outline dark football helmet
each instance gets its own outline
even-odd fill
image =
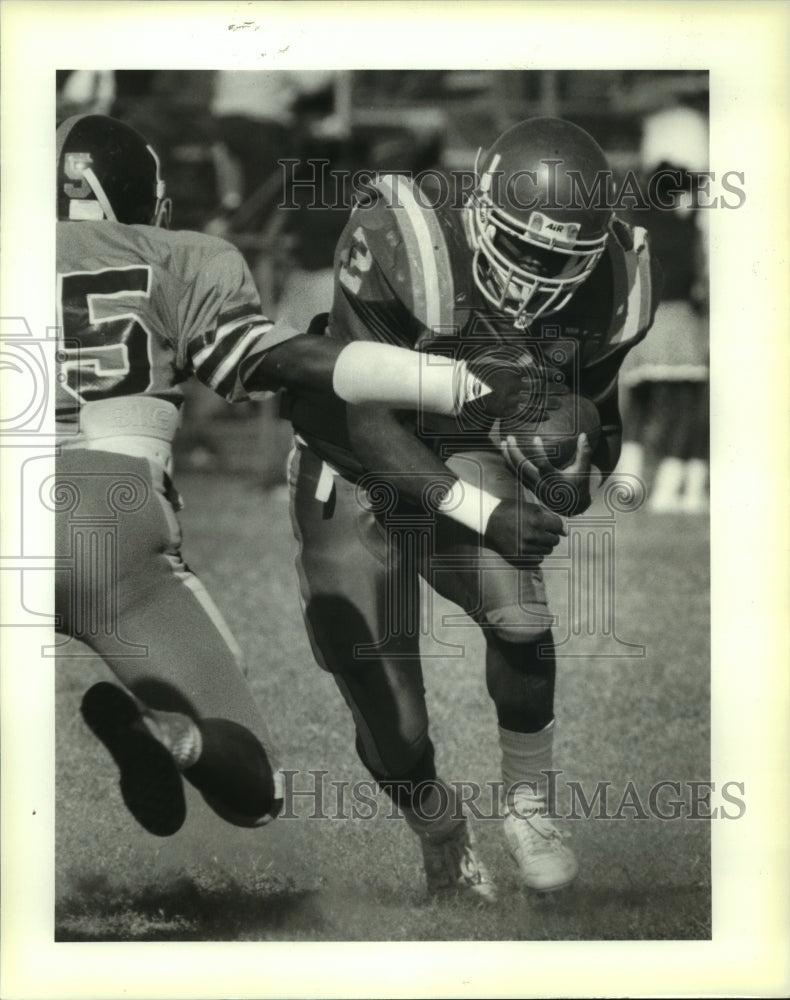
[[[473,251],[473,278],[487,302],[512,317],[517,328],[525,328],[538,317],[559,311],[592,272],[605,248],[612,216],[611,203],[612,173],[602,149],[588,133],[570,122],[555,118],[532,118],[519,123],[502,134],[487,151],[478,153],[476,189],[469,200],[467,219]]]
[[[127,124],[104,115],[84,114],[68,118],[58,126],[56,136],[57,188],[57,219],[62,220],[108,220],[128,224],[142,224],[168,227],[170,219],[170,200],[165,197],[165,184],[161,176],[159,158],[143,136]]]

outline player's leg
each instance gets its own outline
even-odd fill
[[[709,324],[707,314],[697,315],[697,322],[691,325],[691,347],[693,351],[692,359],[696,370],[696,379],[692,384],[692,399],[688,416],[690,431],[689,454],[686,466],[686,481],[683,507],[686,512],[698,513],[707,511],[709,507],[709,485],[710,407],[708,377],[709,355]]]
[[[290,466],[292,524],[299,546],[296,563],[306,627],[317,662],[332,675],[354,715],[357,731],[357,746],[365,766],[379,774],[399,776],[419,767],[428,745],[428,723],[416,633],[401,626],[396,617],[408,617],[411,609],[393,603],[387,586],[388,562],[397,558],[394,550],[387,552],[387,541],[373,515],[361,507],[354,485],[338,476],[332,476],[322,461],[307,448],[296,448]],[[404,600],[413,601],[413,588],[403,590]],[[385,663],[392,665],[389,673],[382,668]]]
[[[707,381],[700,380],[692,383],[692,401],[689,414],[690,428],[689,455],[686,465],[686,477],[683,504],[684,511],[691,513],[707,512],[709,505],[709,396]]]
[[[578,867],[575,857],[551,817],[554,804],[550,799],[550,776],[553,769],[555,658],[551,632],[546,632],[539,641],[509,641],[495,629],[486,632],[486,670],[487,686],[497,712],[505,811],[504,830],[509,849],[518,865],[523,884],[529,888],[546,891],[563,888],[576,878]]]
[[[179,769],[200,790],[213,809],[230,822],[251,826],[266,822],[277,807],[270,736],[239,665],[238,647],[206,591],[180,558],[180,532],[160,468],[145,460],[99,451],[65,452],[58,465],[59,484],[75,483],[81,497],[78,509],[58,516],[58,554],[70,564],[70,574],[61,574],[57,604],[64,617],[64,630],[100,655],[128,692],[123,699],[109,693],[106,684],[84,705],[89,726],[101,736],[123,771],[131,766],[133,754],[119,759],[120,748],[142,726],[170,750]],[[110,518],[108,523],[108,499],[112,496]]]
[[[361,506],[354,486],[339,477],[332,480],[322,462],[307,449],[297,448],[291,465],[292,517],[299,548],[297,563],[305,620],[316,659],[331,674],[355,718],[357,753],[382,790],[394,800],[421,841],[430,892],[464,889],[479,897],[494,898],[490,878],[475,857],[468,828],[462,817],[452,789],[439,780],[435,767],[419,652],[419,585],[415,566],[405,562],[395,536],[388,537],[371,512]]]
[[[649,507],[653,512],[671,513],[681,510],[681,499],[684,474],[684,458],[678,452],[683,450],[683,428],[678,419],[678,414],[683,405],[679,383],[667,380],[653,382],[653,406],[649,428],[648,439],[651,449],[657,456],[654,475],[650,491]]]
[[[482,624],[486,642],[486,683],[497,714],[505,815],[504,830],[508,846],[518,864],[523,885],[543,892],[561,888],[573,881],[578,871],[577,861],[550,817],[549,776],[553,768],[555,660],[551,630],[535,623],[535,615],[545,597],[542,583],[533,570],[523,570],[514,577],[510,565],[502,565],[499,572],[491,566],[496,557],[492,551],[480,550],[488,567],[484,572],[455,574],[454,587],[444,586],[444,595],[460,604]],[[476,588],[473,576],[477,575],[478,597],[473,596]]]
[[[667,458],[672,461],[673,467],[680,465],[681,483],[677,509],[687,513],[698,513],[707,509],[707,466],[704,460],[704,442],[707,437],[706,421],[701,411],[700,399],[705,386],[700,381],[686,380],[671,384],[675,402],[673,408],[673,420],[669,429],[667,444]],[[660,491],[655,489],[653,499],[653,509],[662,509],[659,503]]]
[[[442,518],[437,529],[438,551],[443,555],[453,554],[459,562],[453,570],[432,573],[432,585],[448,599],[458,604],[481,625],[486,641],[486,681],[497,715],[502,761],[506,841],[519,866],[522,881],[528,887],[546,891],[563,887],[573,880],[578,870],[577,861],[549,817],[548,774],[553,768],[555,661],[549,608],[542,573],[530,565],[518,569],[491,550],[479,547],[477,535]],[[501,488],[520,489],[513,478],[510,488],[502,475],[501,460],[497,455],[456,456],[453,462],[456,471],[468,476],[467,462],[477,463],[480,476]]]
[[[649,391],[649,383],[639,382],[631,382],[621,387],[620,404],[623,426],[623,436],[620,454],[617,465],[617,473],[633,476],[640,479],[644,476],[645,457],[644,448],[644,428],[647,421],[647,410]]]

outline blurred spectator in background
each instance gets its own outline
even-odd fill
[[[315,281],[297,280],[296,244],[303,236],[304,220],[298,212],[277,211],[285,196],[286,175],[277,162],[282,159],[305,160],[309,138],[317,131],[332,136],[340,74],[330,71],[243,71],[221,70],[213,74],[209,110],[215,137],[211,148],[216,188],[216,211],[204,226],[204,231],[231,240],[246,258],[262,300],[269,304],[272,318],[283,319],[285,315],[308,326],[313,315],[329,307],[323,296],[315,297],[325,286],[331,289],[331,249],[326,253],[329,278],[318,287]],[[289,424],[278,420],[278,402],[275,398],[232,408],[213,395],[193,386],[187,397],[188,434],[185,461],[194,468],[216,469],[234,462],[223,450],[221,436],[214,422],[218,419],[234,420],[237,435],[239,422],[257,417],[248,434],[250,447],[262,455],[260,473],[265,487],[285,483],[285,461],[293,439]]]
[[[341,198],[334,208],[322,207],[321,174],[312,161],[328,160],[328,171],[449,169],[469,163],[470,146],[532,112],[574,117],[619,151],[629,170],[640,155],[644,181],[664,167],[680,169],[684,179],[668,210],[640,211],[630,221],[647,229],[666,276],[664,299],[649,337],[630,354],[621,373],[623,411],[632,438],[624,442],[620,470],[638,474],[650,484],[653,510],[699,510],[707,507],[708,449],[708,325],[705,211],[693,210],[688,172],[708,168],[707,115],[678,103],[700,104],[707,96],[706,74],[659,72],[547,72],[351,71],[61,70],[57,72],[58,120],[79,112],[111,113],[148,135],[161,154],[177,206],[174,228],[201,229],[226,237],[244,253],[262,298],[272,305],[273,317],[300,329],[331,304],[333,250],[351,207]],[[275,401],[231,407],[199,387],[189,390],[181,446],[186,464],[199,468],[255,472],[268,485],[280,483],[291,430],[274,419]],[[299,161],[287,175],[276,163],[283,158]],[[327,179],[326,203],[335,202],[335,186]],[[226,433],[217,418],[234,419],[232,434]],[[287,192],[294,210],[277,211]],[[250,438],[245,448],[235,446],[245,432]],[[660,103],[666,110],[643,117]],[[257,446],[262,431],[266,449]]]
[[[58,121],[82,113],[108,114],[112,108],[116,97],[115,75],[114,71],[75,70],[65,70],[56,72],[56,82],[58,102]]]
[[[705,211],[693,207],[693,179],[688,172],[708,169],[708,137],[706,117],[699,111],[678,107],[655,113],[645,120],[641,152],[642,167],[647,180],[664,171],[675,171],[674,177],[662,176],[656,184],[654,203],[648,212],[640,211],[635,221],[649,231],[652,250],[662,265],[665,281],[663,295],[651,334],[630,353],[622,369],[624,424],[628,431],[618,469],[652,482],[649,507],[656,512],[701,512],[708,508],[709,416],[708,412],[709,326],[707,244]]]
[[[331,71],[239,71],[224,70],[216,72],[210,109],[216,124],[217,140],[213,148],[218,190],[219,213],[209,224],[215,234],[250,228],[264,217],[267,211],[281,200],[282,177],[278,167],[278,159],[299,156],[300,137],[298,128],[304,115],[310,111],[325,116],[333,110],[335,73]],[[271,200],[261,191],[262,184],[273,177]]]

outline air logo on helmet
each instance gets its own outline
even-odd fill
[[[580,226],[576,223],[562,223],[554,221],[540,213],[533,211],[527,223],[527,231],[539,236],[543,239],[549,239],[551,243],[560,242],[571,248],[577,243]]]
[[[92,196],[92,190],[84,175],[84,171],[92,165],[93,161],[90,153],[66,153],[64,160],[64,172],[69,181],[75,181],[79,183],[64,183],[64,191],[69,198],[86,198]]]

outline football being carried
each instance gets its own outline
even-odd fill
[[[594,402],[586,396],[570,391],[562,371],[548,367],[539,370],[543,391],[533,397],[533,403],[516,416],[496,422],[492,430],[492,439],[500,448],[508,464],[525,486],[532,490],[545,505],[561,514],[570,515],[582,512],[591,504],[593,472],[592,459],[601,437],[601,421],[599,411]]]

